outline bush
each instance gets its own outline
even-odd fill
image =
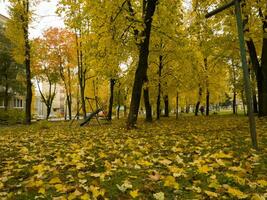
[[[13,109],[5,111],[6,110],[0,109],[0,123],[3,122],[3,123],[12,124],[23,123],[25,120],[25,112],[23,110]]]

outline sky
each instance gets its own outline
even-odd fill
[[[33,8],[37,11],[34,13],[36,13],[34,21],[31,25],[30,36],[31,38],[35,38],[41,36],[44,30],[48,29],[50,27],[64,27],[64,23],[62,19],[56,15],[55,11],[56,11],[57,0],[50,0],[49,2],[45,1],[43,1],[35,8]],[[8,5],[7,1],[3,2],[4,1],[0,1],[0,13],[6,16],[8,16]]]

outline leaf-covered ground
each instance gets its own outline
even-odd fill
[[[125,121],[115,121],[110,125],[98,126],[94,125],[81,128],[76,126],[69,127],[67,122],[55,123],[39,122],[29,127],[25,126],[0,127],[0,199],[97,199],[156,199],[160,200],[167,199],[250,199],[259,200],[267,198],[267,119],[257,120],[260,151],[258,152],[252,149],[248,131],[247,119],[243,117],[223,116],[213,116],[211,117],[188,117],[180,118],[177,122],[173,119],[166,119],[150,124],[139,122],[139,129],[128,131],[124,129]]]

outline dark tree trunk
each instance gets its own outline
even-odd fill
[[[206,95],[206,116],[209,116],[209,112],[210,100],[210,93],[208,89],[207,88]]]
[[[127,125],[128,128],[131,128],[135,126],[137,120],[140,103],[143,82],[147,74],[148,63],[149,47],[151,28],[154,13],[156,8],[157,0],[151,0],[147,2],[145,11],[144,22],[144,29],[141,34],[144,38],[144,40],[140,43],[139,54],[139,60],[135,75],[134,83],[132,92],[130,108],[130,111],[128,116]]]
[[[197,103],[196,104],[195,112],[195,116],[199,116],[198,115],[200,104],[202,97],[202,90],[201,86],[199,86],[198,99]]]
[[[120,103],[117,108],[117,119],[121,118],[120,117]]]
[[[262,83],[262,96],[261,109],[261,113],[258,114],[261,116],[267,116],[267,16],[266,14],[265,19],[263,22],[263,40],[262,51],[261,60],[262,78],[263,78]]]
[[[83,115],[83,118],[86,119],[86,109],[85,94],[85,89],[82,85],[82,88],[80,84],[80,93],[81,103]]]
[[[114,97],[114,93],[115,79],[110,79],[110,92],[109,105],[107,118],[108,120],[112,120],[112,113],[113,103]]]
[[[178,111],[179,107],[179,94],[177,91],[176,96],[176,121],[178,118],[178,113],[179,109]]]
[[[233,114],[237,114],[236,103],[236,98],[237,94],[234,88],[233,97],[233,102],[232,106],[233,110]]]
[[[46,120],[48,120],[51,112],[51,106],[48,105],[47,107]]]
[[[208,72],[208,59],[206,58],[204,58],[204,62],[206,77],[206,116],[209,116],[209,102],[210,98],[209,87]]]
[[[263,82],[262,69],[260,66],[259,59],[258,61],[256,49],[254,43],[252,39],[250,39],[246,41],[246,42],[248,49],[254,73],[255,73],[257,85],[258,97],[258,110],[259,116],[264,116],[263,113],[263,95],[262,97],[263,89]]]
[[[143,92],[144,97],[144,101],[146,113],[146,121],[148,122],[152,122],[152,111],[151,106],[149,100],[149,89],[148,87],[144,87]]]
[[[67,95],[67,103],[69,115],[69,120],[73,119],[72,118],[72,97],[69,95]]]
[[[164,98],[164,117],[169,117],[169,100],[168,95],[165,95]]]
[[[121,105],[120,100],[120,93],[121,93],[120,89],[121,83],[119,83],[118,94],[118,98],[117,102],[118,100],[117,114],[117,119],[121,118],[120,117],[120,108],[121,107],[120,103]]]
[[[195,116],[198,116],[199,109],[200,103],[200,101],[198,101],[196,105],[195,112]]]
[[[25,7],[24,8],[26,15],[25,17],[23,14],[21,15],[23,31],[24,39],[24,44],[25,50],[24,55],[25,59],[24,62],[26,70],[26,99],[25,118],[25,123],[28,125],[32,124],[31,123],[31,111],[32,95],[32,91],[31,72],[31,55],[30,50],[29,31],[29,0],[26,0],[24,5]]]
[[[152,112],[151,105],[149,99],[149,88],[148,83],[149,85],[148,78],[146,75],[144,82],[143,93],[143,95],[144,101],[146,113],[146,121],[148,122],[152,122]]]
[[[158,77],[159,81],[158,79],[158,88],[157,103],[157,108],[156,106],[157,115],[156,119],[159,120],[160,118],[161,111],[160,107],[161,97],[161,78],[163,66],[163,57],[161,54],[159,57],[159,64]]]
[[[127,115],[127,106],[126,105],[122,106],[124,107],[124,117],[128,116]]]

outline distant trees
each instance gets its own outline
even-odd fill
[[[8,108],[8,103],[9,99],[17,93],[22,94],[23,94],[25,87],[24,89],[24,85],[19,78],[21,78],[24,74],[24,72],[21,64],[18,64],[15,60],[12,55],[12,44],[10,40],[5,36],[4,29],[0,27],[0,80],[0,86],[2,86],[3,91],[0,92],[0,98],[3,99],[4,105],[4,109],[7,110]]]
[[[32,10],[31,12],[30,8],[35,2],[28,0],[10,0],[10,15],[11,19],[9,21],[7,25],[7,30],[8,36],[15,46],[14,51],[18,54],[14,56],[18,63],[23,63],[25,67],[26,79],[26,98],[25,119],[25,123],[30,125],[31,121],[31,115],[32,93],[32,85],[31,78],[32,80],[31,67],[31,49],[29,35],[29,27],[31,20],[32,14]]]

